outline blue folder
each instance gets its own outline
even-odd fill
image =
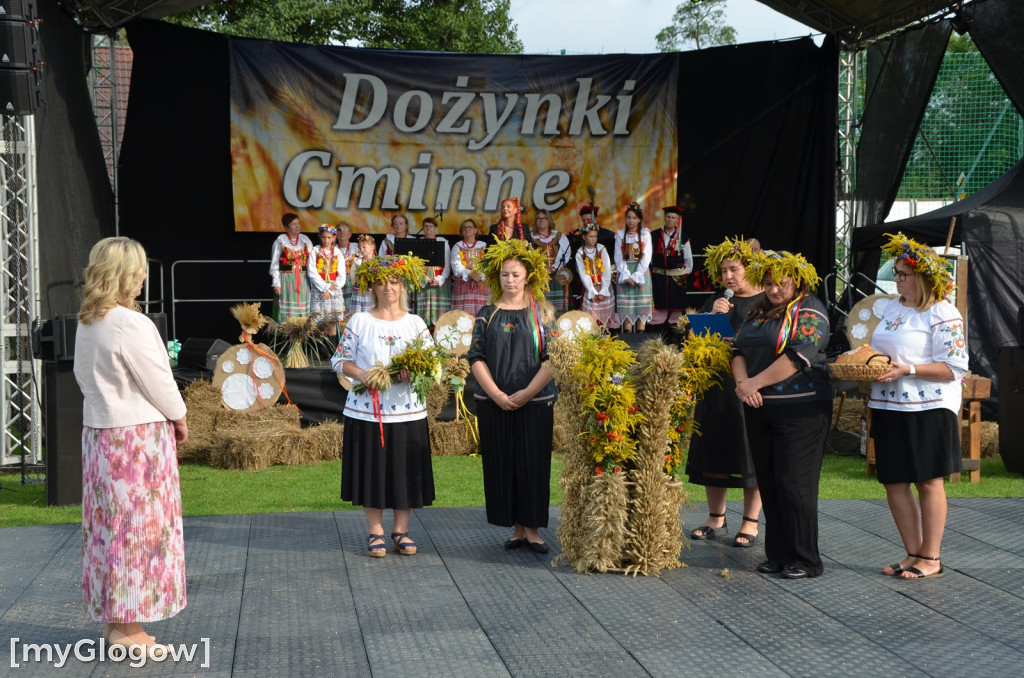
[[[728,315],[719,313],[704,313],[700,314],[688,314],[687,316],[690,322],[692,332],[696,335],[715,334],[719,334],[724,338],[732,338],[735,334],[730,323]]]

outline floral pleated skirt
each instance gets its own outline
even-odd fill
[[[82,514],[83,564],[83,598],[87,613],[93,620],[114,623],[151,622],[173,617],[186,606],[185,568],[180,486],[173,426],[168,421],[119,428],[103,429],[83,428],[83,491]]]

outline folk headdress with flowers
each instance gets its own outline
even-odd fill
[[[895,234],[884,234],[889,241],[881,247],[882,252],[896,260],[902,260],[913,269],[915,273],[922,273],[928,280],[935,298],[942,300],[947,298],[952,292],[954,288],[951,271],[945,260],[929,248],[899,232]]]
[[[359,266],[357,274],[358,287],[361,292],[369,291],[374,284],[383,284],[394,278],[402,280],[407,289],[413,290],[421,287],[425,278],[425,260],[412,255],[377,256],[366,261]]]
[[[764,276],[770,273],[775,281],[779,282],[784,278],[792,278],[797,288],[815,289],[820,281],[815,269],[802,255],[783,251],[765,250],[752,254],[746,267],[745,276],[750,283],[758,287],[762,287]]]
[[[337,235],[337,228],[330,224],[324,223],[319,226],[318,231],[322,233],[328,233],[333,235]]]
[[[522,262],[527,271],[527,281],[534,299],[539,301],[544,299],[544,293],[549,290],[550,274],[546,265],[546,257],[541,250],[531,247],[523,240],[512,239],[498,242],[485,248],[479,269],[485,274],[485,281],[491,292],[491,303],[497,301],[502,295],[500,274],[503,263],[511,258]]]
[[[722,286],[721,270],[722,262],[727,259],[740,261],[746,268],[750,265],[754,252],[749,243],[743,238],[727,238],[722,243],[713,246],[709,245],[704,249],[705,259],[705,270],[710,279],[718,286]]]

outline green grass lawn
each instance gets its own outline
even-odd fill
[[[186,516],[343,510],[353,509],[351,505],[340,500],[340,461],[304,466],[280,466],[254,472],[233,471],[185,463],[180,468],[183,506]],[[18,474],[0,475],[0,527],[81,522],[80,507],[46,507],[45,502],[45,483],[21,484]],[[433,464],[437,497],[433,505],[441,507],[484,505],[480,457],[434,457]],[[884,490],[874,477],[866,476],[863,458],[826,455],[823,468],[819,495],[823,499],[884,499]],[[1001,458],[982,459],[981,483],[962,482],[945,486],[950,497],[1024,497],[1024,477],[1007,472]],[[562,456],[554,455],[551,482],[551,502],[558,505],[562,499],[559,484]],[[704,487],[686,484],[692,511],[703,511]],[[729,490],[728,500],[742,500],[741,490]]]

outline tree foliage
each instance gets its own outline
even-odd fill
[[[356,44],[367,47],[457,52],[520,53],[523,47],[509,13],[511,0],[213,0],[193,10],[167,19],[173,23],[237,36],[314,44]]]
[[[685,0],[676,8],[673,18],[673,23],[658,33],[656,39],[659,50],[663,52],[676,52],[692,45],[698,50],[706,47],[735,44],[736,40],[735,29],[723,23],[726,0]]]

